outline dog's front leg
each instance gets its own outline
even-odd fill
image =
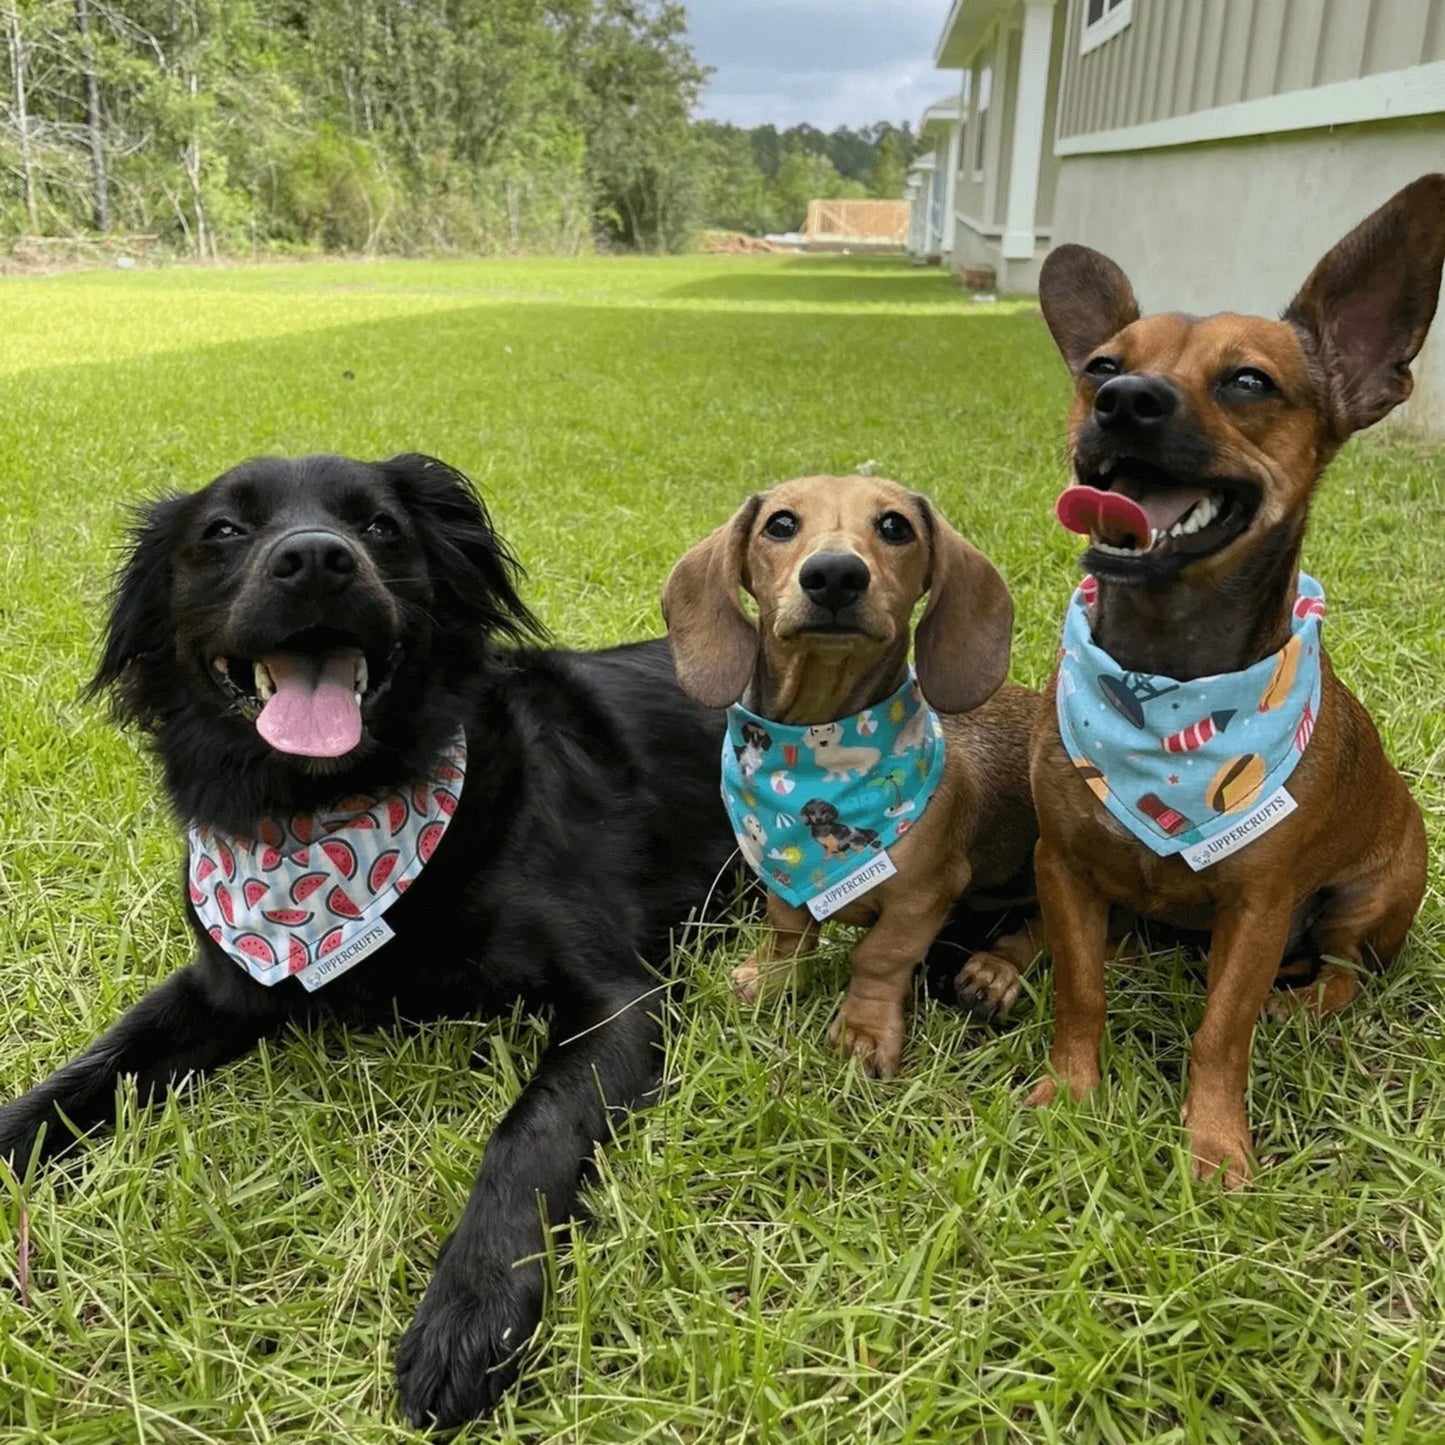
[[[1092,884],[1072,870],[1058,852],[1041,837],[1035,855],[1038,894],[1055,973],[1055,1026],[1050,1058],[1051,1075],[1037,1085],[1025,1101],[1031,1106],[1047,1106],[1057,1098],[1059,1082],[1066,1084],[1073,1099],[1082,1098],[1100,1082],[1099,1053],[1106,1017],[1105,966],[1107,947],[1108,903]]]
[[[816,951],[820,930],[817,922],[806,908],[795,907],[770,890],[767,896],[767,927],[754,954],[731,973],[730,982],[741,1001],[750,1003],[773,995],[802,982],[805,957]]]
[[[1245,1103],[1253,1030],[1288,942],[1291,910],[1288,902],[1245,900],[1216,912],[1209,957],[1205,1014],[1192,1042],[1184,1120],[1189,1127],[1195,1177],[1210,1178],[1221,1172],[1224,1184],[1232,1188],[1249,1180],[1252,1142]]]
[[[43,1131],[38,1157],[47,1159],[73,1144],[73,1130],[85,1133],[113,1117],[116,1086],[123,1077],[133,1077],[142,1104],[191,1075],[200,1075],[240,1056],[282,1025],[289,1011],[277,992],[255,983],[232,963],[202,959],[177,972],[136,1004],[80,1056],[0,1111],[0,1159],[23,1171]]]
[[[829,1029],[828,1041],[847,1055],[859,1058],[873,1076],[888,1077],[898,1070],[905,1036],[904,1006],[916,966],[924,958],[947,919],[956,894],[942,889],[922,896],[911,888],[886,895],[877,922],[852,950],[850,986],[841,1009]]]
[[[608,1136],[611,1121],[655,1088],[661,1065],[662,1030],[648,991],[615,989],[558,1013],[551,1040],[534,1076],[489,1141],[460,1223],[440,1251],[434,1276],[398,1351],[397,1378],[404,1412],[418,1426],[454,1427],[491,1409],[519,1371],[522,1353],[540,1321],[543,1303],[543,1217],[555,1225],[572,1217],[595,1144]]]

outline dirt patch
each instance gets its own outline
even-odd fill
[[[761,238],[753,237],[741,232],[711,231],[703,233],[697,249],[708,254],[779,254],[786,249]]]

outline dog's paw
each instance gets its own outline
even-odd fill
[[[7,1166],[18,1176],[25,1174],[35,1150],[40,1133],[34,1118],[34,1111],[29,1108],[25,1099],[19,1099],[0,1109],[0,1165]]]
[[[1014,965],[1000,956],[989,952],[980,952],[972,955],[954,980],[958,1004],[982,1022],[999,1021],[1008,1014],[1021,992],[1022,976]]]
[[[463,1269],[447,1257],[439,1267],[397,1351],[396,1374],[402,1410],[413,1426],[450,1431],[491,1410],[518,1375],[525,1350],[541,1318],[543,1295],[542,1271],[536,1261],[514,1266],[493,1261]]]
[[[757,1001],[760,995],[759,971],[756,957],[754,954],[729,974],[729,981],[733,992],[740,1001],[748,1003]]]
[[[872,1003],[862,1004],[846,1001],[828,1031],[828,1043],[846,1056],[858,1060],[871,1077],[889,1078],[897,1072],[901,1059],[905,1030],[902,1008]]]
[[[1049,1073],[1037,1083],[1024,1100],[1026,1108],[1043,1108],[1052,1105],[1060,1098],[1066,1096],[1076,1102],[1083,1101],[1101,1082],[1097,1065],[1084,1062],[1072,1067],[1061,1066],[1057,1060],[1051,1060]]]
[[[1203,1181],[1216,1179],[1229,1189],[1237,1188],[1249,1182],[1252,1176],[1251,1164],[1252,1142],[1247,1129],[1216,1131],[1190,1130],[1191,1171],[1194,1178]]]
[[[751,1003],[774,997],[796,986],[800,976],[800,966],[794,959],[772,963],[760,963],[756,955],[752,955],[741,965],[731,972],[729,979],[732,990],[740,1002]]]
[[[1191,1171],[1194,1178],[1200,1180],[1217,1180],[1227,1188],[1236,1188],[1251,1180],[1252,1139],[1246,1114],[1231,1101],[1212,1098],[1207,1092],[1199,1091],[1187,1096],[1181,1111],[1182,1120],[1187,1129],[1191,1155]]]
[[[1348,1006],[1360,992],[1360,981],[1356,970],[1328,962],[1298,987],[1277,987],[1268,995],[1262,1011],[1264,1017],[1275,1023],[1282,1023],[1302,1013],[1313,1019],[1323,1018]],[[1280,978],[1288,978],[1288,966],[1280,972]]]

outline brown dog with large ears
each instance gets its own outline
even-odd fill
[[[913,974],[958,900],[1025,881],[1036,832],[1028,792],[1026,751],[1039,695],[1004,683],[1010,654],[1012,603],[1000,574],[921,496],[877,477],[822,477],[795,479],[747,500],[732,519],[686,553],[664,586],[663,605],[679,680],[692,697],[714,708],[741,703],[756,717],[788,726],[807,727],[820,746],[837,742],[827,725],[875,707],[899,691],[907,679],[914,607],[929,597],[916,637],[916,678],[924,698],[940,715],[944,739],[943,772],[936,791],[913,826],[887,851],[897,871],[832,916],[870,929],[853,950],[850,988],[829,1040],[882,1076],[897,1069],[904,1039],[904,1006]],[[811,913],[769,890],[767,931],[757,953],[733,974],[734,987],[747,999],[798,978],[801,959],[816,947],[820,926]],[[1008,1010],[1040,945],[1027,930],[999,938],[968,960],[958,978],[960,999],[982,1016]],[[863,747],[837,760],[842,769],[869,760]],[[757,603],[757,623],[742,610],[742,590]]]
[[[1410,371],[1435,312],[1445,251],[1445,174],[1410,184],[1333,248],[1318,264],[1280,321],[1225,313],[1204,318],[1162,313],[1141,319],[1129,282],[1114,262],[1081,246],[1061,246],[1045,262],[1039,287],[1043,314],[1077,382],[1069,429],[1076,484],[1060,500],[1060,519],[1092,537],[1083,562],[1098,586],[1088,617],[1094,645],[1115,660],[1123,687],[1144,680],[1156,695],[1170,683],[1239,673],[1283,650],[1291,638],[1302,544],[1312,492],[1326,465],[1349,435],[1378,421],[1411,393]],[[1385,755],[1370,717],[1333,673],[1322,648],[1319,716],[1305,714],[1293,741],[1298,756],[1272,826],[1213,862],[1158,855],[1104,809],[1102,773],[1071,761],[1054,707],[1041,710],[1032,748],[1032,780],[1041,833],[1036,855],[1038,887],[1056,971],[1056,1026],[1049,1073],[1029,1102],[1049,1104],[1063,1086],[1077,1099],[1096,1087],[1105,1014],[1106,923],[1111,904],[1211,934],[1204,1019],[1192,1042],[1186,1110],[1196,1175],[1246,1181],[1253,1146],[1244,1102],[1253,1030],[1278,975],[1310,970],[1313,988],[1274,996],[1274,1009],[1337,1010],[1355,996],[1363,970],[1389,962],[1402,945],[1426,888],[1426,841],[1420,810]],[[1217,780],[1210,807],[1227,810],[1226,784]]]

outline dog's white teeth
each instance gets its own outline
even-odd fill
[[[1138,555],[1140,549],[1119,546],[1101,541],[1095,540],[1093,544],[1096,550],[1111,555],[1130,557]]]
[[[229,676],[229,664],[226,656],[218,656],[213,659],[212,665],[214,670],[223,676]]]
[[[1175,537],[1192,534],[1201,530],[1213,521],[1219,510],[1218,500],[1211,495],[1195,504],[1183,518],[1169,529],[1168,535]]]
[[[1116,459],[1107,459],[1099,464],[1097,471],[1098,475],[1102,478],[1106,478],[1111,475],[1115,467],[1116,463]]]
[[[356,699],[359,704],[367,689],[369,676],[365,656],[357,658],[354,683]]]
[[[257,659],[253,664],[255,694],[260,701],[264,703],[272,697],[276,690],[274,681],[265,664]]]

